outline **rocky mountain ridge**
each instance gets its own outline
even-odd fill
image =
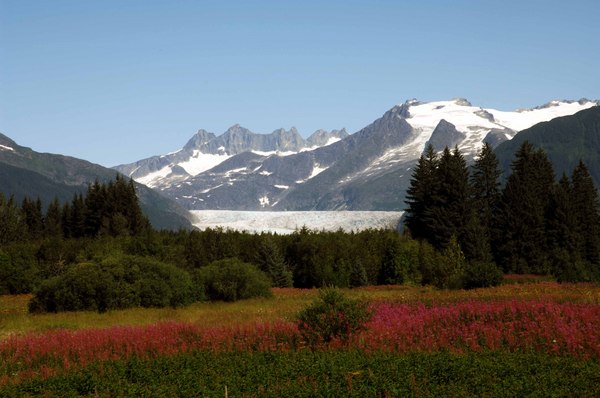
[[[234,126],[219,138],[203,131],[192,138],[181,151],[118,168],[122,172],[152,186],[188,209],[271,210],[404,210],[404,196],[411,177],[411,170],[427,144],[431,143],[437,149],[457,146],[468,158],[472,158],[485,141],[494,146],[511,139],[520,131],[536,124],[598,105],[598,101],[553,101],[535,108],[508,112],[474,106],[467,100],[458,98],[448,101],[423,102],[411,100],[393,107],[369,125],[357,132],[342,139],[321,133],[317,134],[328,145],[302,148],[298,151],[283,152],[283,148],[298,149],[293,139],[286,139],[285,144],[272,137],[295,137],[295,131],[276,130],[270,137],[256,138],[240,126]],[[279,145],[276,150],[263,146],[259,150],[258,142]],[[150,169],[144,170],[152,161],[159,162]]]

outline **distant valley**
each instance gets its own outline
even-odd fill
[[[292,228],[288,217],[284,227],[269,223],[268,212],[287,211],[385,211],[396,220],[405,208],[404,197],[416,162],[427,144],[433,145],[436,150],[457,146],[470,161],[485,141],[494,147],[506,176],[509,172],[513,154],[525,139],[546,150],[558,176],[571,173],[580,158],[586,163],[596,184],[600,183],[600,110],[597,100],[553,101],[539,107],[511,112],[503,112],[474,106],[462,98],[448,101],[424,102],[412,100],[393,107],[372,123],[354,134],[349,134],[343,129],[329,131],[319,130],[305,140],[295,128],[276,130],[270,134],[256,134],[236,124],[219,136],[200,129],[178,152],[153,157],[110,169],[68,156],[40,153],[19,145],[7,136],[0,135],[0,191],[19,200],[26,196],[39,197],[47,204],[56,197],[64,203],[97,179],[103,181],[113,179],[117,171],[136,180],[142,208],[156,228],[177,229],[207,226],[187,211],[227,210],[234,211],[265,212],[262,217],[256,213],[237,214],[238,220],[246,220],[247,228],[227,218],[219,224],[209,222],[209,226],[222,225],[239,229],[280,231]],[[355,228],[357,224],[349,224],[338,217],[339,225],[330,219],[323,225],[315,222],[325,214],[298,213],[294,225],[318,229]],[[365,225],[380,226],[376,212],[364,218]],[[363,219],[354,213],[358,224]]]

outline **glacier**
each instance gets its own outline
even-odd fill
[[[192,210],[193,225],[202,230],[209,228],[219,228],[256,233],[267,232],[281,234],[290,234],[304,227],[316,231],[336,231],[341,229],[347,232],[355,231],[356,232],[367,229],[396,229],[403,213],[402,211],[285,211],[278,212],[274,211],[243,211],[221,210]]]

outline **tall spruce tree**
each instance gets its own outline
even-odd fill
[[[445,248],[453,237],[457,238],[458,244],[462,247],[468,243],[467,227],[471,217],[472,208],[470,204],[470,197],[469,174],[466,162],[460,151],[456,147],[452,152],[446,147],[441,156],[435,174],[436,185],[433,191],[431,205],[424,210],[424,219],[430,230],[428,241],[440,250]]]
[[[22,240],[27,230],[22,211],[18,208],[12,195],[7,200],[1,191],[0,194],[0,245]]]
[[[63,237],[62,216],[60,204],[56,197],[49,205],[44,218],[44,235],[47,237],[54,237],[56,238]]]
[[[577,229],[577,223],[573,205],[573,192],[571,181],[564,173],[558,183],[554,186],[551,194],[546,218],[547,226],[547,233],[548,245],[551,250],[565,251],[574,255],[579,255]]]
[[[427,146],[424,153],[419,159],[417,165],[415,166],[407,193],[405,202],[408,206],[406,210],[405,224],[412,236],[417,239],[426,239],[431,235],[431,231],[425,216],[427,210],[433,203],[434,194],[437,184],[437,177],[438,157],[431,144]]]
[[[497,212],[501,196],[499,179],[501,174],[498,160],[492,148],[488,143],[484,143],[476,159],[472,168],[471,183],[472,194],[473,218],[470,220],[468,229],[470,246],[463,248],[465,254],[468,258],[484,262],[488,262],[492,260],[491,241],[494,215]]]
[[[517,152],[511,166],[512,171],[503,190],[499,209],[496,219],[494,233],[494,249],[497,262],[506,272],[547,274],[550,270],[548,251],[548,243],[546,237],[546,216],[554,183],[554,174],[552,166],[545,153],[541,150],[536,150],[529,142],[525,141]]]
[[[572,176],[572,186],[571,195],[572,207],[575,218],[576,234],[578,235],[579,251],[581,258],[597,269],[600,264],[600,205],[597,190],[587,168],[581,160],[578,165],[574,170]]]
[[[43,231],[43,221],[42,204],[39,198],[35,201],[25,197],[22,202],[21,208],[26,226],[27,226],[28,235],[30,239],[38,239],[42,237]]]

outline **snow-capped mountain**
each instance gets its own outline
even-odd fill
[[[494,146],[512,138],[519,131],[541,122],[568,115],[598,105],[598,101],[553,101],[540,107],[509,112],[474,106],[462,98],[447,101],[425,102],[410,100],[392,108],[368,126],[349,136],[344,130],[329,132],[318,131],[307,140],[303,140],[294,129],[287,131],[280,129],[268,135],[256,135],[236,125],[219,137],[201,130],[179,152],[143,160],[130,165],[118,166],[118,170],[161,191],[189,209],[274,210],[403,210],[405,192],[410,180],[412,168],[428,143],[439,149],[456,146],[470,159],[479,149],[484,141]]]
[[[330,131],[318,130],[305,140],[293,126],[290,130],[280,129],[276,130],[269,134],[256,134],[236,124],[219,136],[201,129],[191,138],[181,150],[166,155],[156,156],[138,161],[132,164],[118,165],[115,169],[133,178],[137,181],[154,188],[162,188],[198,175],[203,172],[214,167],[236,155],[247,152],[253,152],[263,156],[275,154],[279,156],[288,156],[303,151],[309,151],[338,141],[348,136],[345,129]]]

